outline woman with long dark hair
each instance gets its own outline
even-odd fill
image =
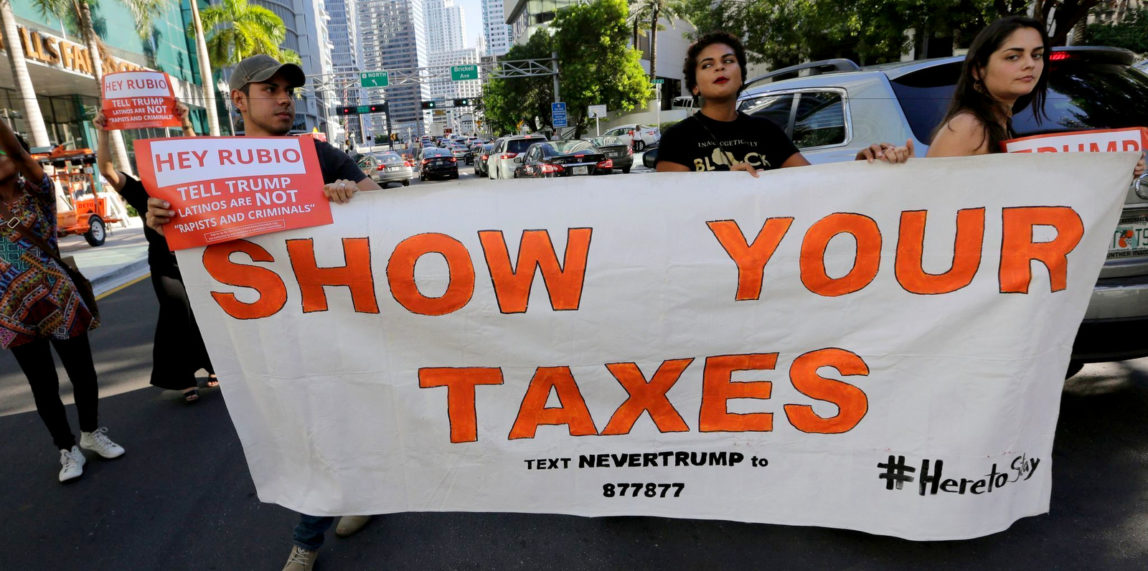
[[[11,350],[30,385],[38,412],[60,453],[59,482],[72,480],[82,475],[85,457],[81,449],[93,451],[103,458],[115,458],[123,455],[125,450],[106,436],[106,428],[98,426],[98,393],[97,378],[87,332],[99,324],[60,260],[57,242],[56,198],[52,182],[38,162],[29,153],[26,143],[18,138],[4,121],[0,121],[0,347]],[[59,381],[52,353],[54,347],[71,381],[81,432],[78,446],[59,395]]]
[[[175,255],[169,251],[165,238],[149,227],[144,226],[144,233],[148,243],[148,260],[153,288],[160,306],[153,344],[153,365],[150,381],[152,385],[164,389],[182,391],[184,403],[193,403],[199,400],[198,383],[195,373],[202,368],[209,373],[208,387],[216,386],[218,382],[189,303]],[[97,160],[99,171],[119,194],[140,213],[141,218],[146,214],[148,194],[139,180],[116,169],[110,149],[106,118],[101,110],[92,123],[97,127]],[[183,136],[196,137],[185,105],[178,103],[176,113],[182,124]]]
[[[1021,16],[1009,16],[995,21],[976,36],[968,51],[947,113],[934,133],[927,157],[966,156],[1003,152],[1001,143],[1016,136],[1012,128],[1012,116],[1028,107],[1038,124],[1044,119],[1044,107],[1047,93],[1049,60],[1051,53],[1050,41],[1041,23],[1033,18]],[[1137,177],[1145,171],[1143,156],[1133,173]]]
[[[965,156],[1001,152],[1001,142],[1014,137],[1011,122],[1014,113],[1029,106],[1038,124],[1043,120],[1048,81],[1046,73],[1051,52],[1050,42],[1043,27],[1037,20],[1020,15],[998,19],[977,35],[967,53],[948,111],[933,135],[933,141],[927,156]]]

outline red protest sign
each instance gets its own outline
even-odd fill
[[[170,79],[165,72],[134,71],[106,74],[103,78],[102,88],[103,100],[103,111],[107,121],[107,130],[116,130],[155,127],[179,127],[182,123],[175,113],[176,102]]]
[[[1118,129],[1094,130],[1031,136],[1004,141],[1000,144],[1006,152],[1015,153],[1086,152],[1141,152],[1148,148],[1148,128],[1141,127]]]
[[[135,147],[141,181],[150,195],[168,201],[177,215],[163,228],[169,246],[173,251],[291,229],[332,223],[329,203],[323,192],[323,182],[314,143],[310,136],[298,137],[209,137],[136,140]]]

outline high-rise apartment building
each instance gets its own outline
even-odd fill
[[[510,28],[507,24],[503,0],[482,0],[483,35],[486,43],[484,55],[493,56],[500,56],[509,51],[511,44]]]
[[[390,111],[391,129],[406,138],[407,134],[421,135],[424,131],[421,101],[430,98],[429,84],[424,82],[399,82],[397,72],[412,73],[418,68],[428,66],[424,16],[424,0],[359,0],[358,9],[359,34],[363,58],[361,64],[364,71],[388,70],[395,72],[387,89],[370,89],[369,103],[387,103]],[[373,135],[386,135],[386,125],[373,116],[368,123]]]
[[[329,16],[328,29],[332,47],[331,58],[333,75],[330,82],[334,95],[333,106],[356,105],[366,101],[366,92],[360,88],[359,74],[362,70],[360,63],[362,57],[359,39],[357,11],[358,0],[325,0],[324,5]],[[329,118],[340,125],[346,136],[359,143],[365,141],[366,134],[359,115],[338,116],[332,113]],[[339,139],[331,143],[343,143]]]
[[[461,50],[466,47],[464,34],[465,24],[465,14],[461,6],[455,5],[453,0],[424,0],[424,9],[426,29],[426,42],[428,53],[432,54],[447,51]]]

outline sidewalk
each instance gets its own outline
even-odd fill
[[[69,236],[58,239],[62,256],[74,256],[79,269],[92,283],[97,296],[147,275],[150,271],[147,262],[147,242],[143,232],[142,221],[135,216],[128,220],[129,228],[109,228],[107,238],[104,244],[98,247],[91,247],[82,236]]]

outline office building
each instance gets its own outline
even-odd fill
[[[511,44],[510,28],[507,24],[507,20],[504,10],[504,0],[482,0],[483,35],[486,44],[484,54],[488,56],[500,56],[509,51]]]
[[[325,8],[329,18],[327,25],[332,47],[331,58],[333,76],[329,82],[334,92],[333,106],[356,105],[366,101],[366,92],[361,89],[359,75],[362,70],[361,63],[362,56],[358,30],[358,0],[325,0]],[[338,124],[345,137],[352,139],[356,144],[364,142],[366,136],[361,119],[358,115],[339,116],[331,113],[330,120]],[[330,142],[341,146],[346,141],[337,137]]]
[[[389,107],[392,132],[398,132],[404,139],[423,134],[424,114],[421,108],[421,101],[430,99],[430,88],[427,82],[411,80],[412,76],[417,78],[417,69],[428,65],[423,0],[359,0],[358,17],[363,69],[371,71],[386,70],[391,72],[390,85],[385,88],[369,89],[368,101],[372,103],[387,103]],[[381,116],[366,119],[372,135],[387,135],[386,126]]]
[[[428,54],[450,51],[460,50],[466,47],[464,34],[465,24],[465,14],[461,6],[455,5],[453,0],[424,0],[424,6],[426,33],[426,43]]]

